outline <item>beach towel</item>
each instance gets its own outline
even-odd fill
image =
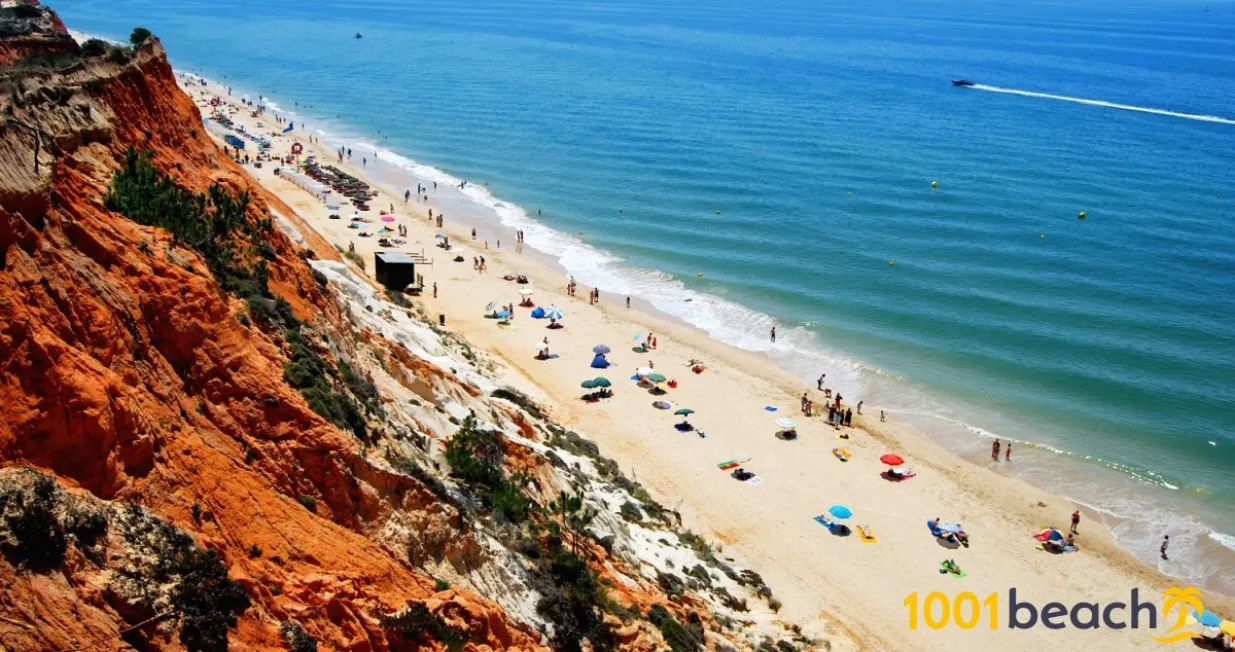
[[[823,515],[818,515],[811,519],[820,525],[830,530],[833,524]]]
[[[849,452],[844,449],[838,448],[831,451],[839,460],[843,462],[847,462],[850,456]]]
[[[756,475],[752,477],[747,480],[747,484],[753,486],[757,486],[761,485],[765,480],[761,477]]]
[[[871,532],[869,526],[857,526],[856,529],[861,540],[865,543],[876,543],[877,539]]]
[[[722,462],[717,465],[719,470],[726,471],[731,470],[740,466],[740,463],[735,461],[729,461],[727,462]]]
[[[967,576],[967,573],[962,569],[957,568],[957,572],[954,573],[948,570],[943,562],[941,562],[940,567],[940,571],[944,573],[948,574],[956,578],[962,578]]]
[[[764,407],[765,410],[769,412],[776,412],[777,408],[773,406],[769,405],[768,405]]]

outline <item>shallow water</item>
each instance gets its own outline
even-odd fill
[[[134,0],[56,2],[72,28],[122,39],[138,20],[163,38],[174,64],[273,98],[315,128],[423,179],[439,179],[446,212],[526,229],[530,244],[554,256],[583,283],[638,297],[735,345],[762,351],[809,381],[827,371],[830,385],[915,425],[979,462],[994,436],[1018,440],[1012,472],[1091,506],[1108,517],[1120,542],[1153,564],[1160,534],[1171,533],[1175,556],[1162,570],[1235,593],[1235,435],[1235,124],[1235,6],[1165,2],[1058,4],[843,2],[616,3],[531,1],[450,3]],[[463,194],[445,187],[457,176],[474,184]],[[953,77],[971,78],[983,87],[954,88]],[[780,326],[777,346],[767,342],[771,324]]]

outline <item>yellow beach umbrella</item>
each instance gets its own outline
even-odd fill
[[[1221,623],[1219,627],[1220,631],[1225,634],[1229,636],[1235,637],[1235,621],[1226,620]]]

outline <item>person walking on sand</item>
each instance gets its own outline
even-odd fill
[[[823,391],[823,384],[826,377],[826,373],[824,373],[817,379],[817,388],[819,391]]]
[[[852,421],[853,413],[852,409],[846,409],[844,419],[844,425],[847,427],[852,427]]]
[[[1169,560],[1167,553],[1168,548],[1169,544],[1169,535],[1164,535],[1163,540],[1160,547],[1160,555],[1161,559],[1165,560]]]
[[[881,423],[886,421],[886,417],[885,413],[881,408],[880,413],[880,421]]]
[[[1012,449],[1012,442],[1008,442],[1005,448],[1005,462],[1010,462],[1010,458]]]
[[[471,236],[473,240],[475,240],[477,236],[477,230],[473,227],[471,230]]]
[[[437,298],[438,294],[438,289],[437,284],[435,281],[433,284],[432,290],[433,294],[433,298]]]
[[[1078,534],[1078,531],[1080,519],[1080,514],[1079,510],[1075,510],[1071,516],[1071,521],[1070,534]]]
[[[1001,447],[1001,443],[999,439],[996,439],[992,445],[992,461],[998,462],[999,455]]]
[[[771,329],[770,333],[770,337],[771,343],[775,343],[776,341],[776,328],[774,325]]]
[[[628,296],[625,301],[626,308],[629,309],[630,307],[630,297]]]
[[[857,415],[861,415],[861,411],[863,403],[862,399],[857,403],[856,410]]]

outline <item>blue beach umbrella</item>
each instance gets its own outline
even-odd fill
[[[440,239],[444,240],[447,236],[441,233],[439,233],[435,235],[435,239]]]
[[[1221,617],[1209,611],[1204,611],[1198,619],[1197,619],[1200,624],[1205,627],[1218,627],[1222,622]],[[1193,613],[1195,617],[1195,611]]]
[[[598,355],[606,355],[612,351],[607,345],[601,344],[593,347],[593,352]]]
[[[503,310],[496,313],[498,318],[508,318],[512,315],[511,314],[509,310]]]
[[[551,305],[545,314],[545,317],[552,320],[561,320],[564,316],[562,311],[554,305]]]
[[[852,511],[847,507],[843,505],[834,505],[829,508],[829,514],[838,519],[849,519],[852,515]]]

